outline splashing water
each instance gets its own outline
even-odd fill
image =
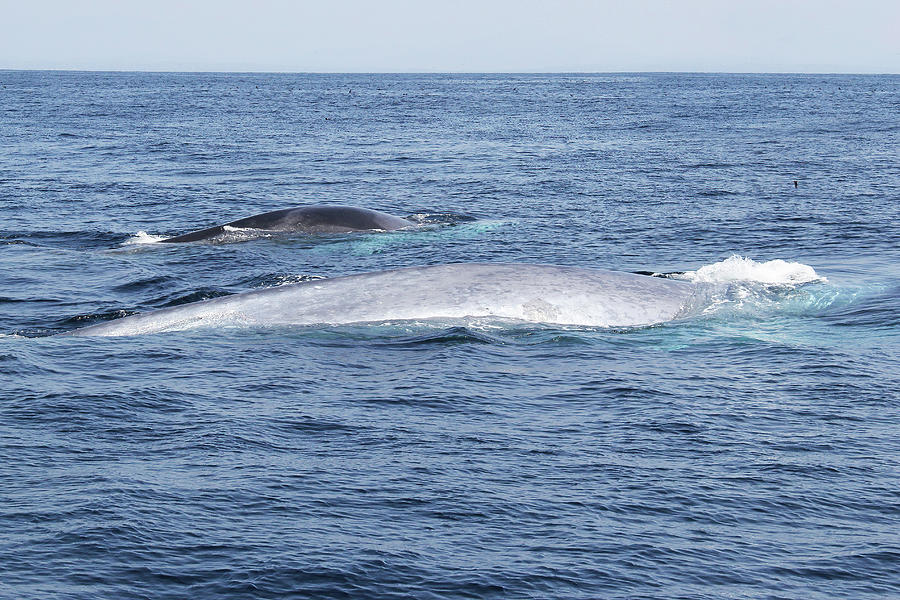
[[[154,235],[150,234],[140,229],[136,234],[123,242],[122,246],[145,244],[152,244],[157,243],[167,238],[167,236]]]
[[[698,283],[754,282],[771,285],[796,285],[814,282],[827,282],[826,278],[818,275],[812,267],[798,262],[791,262],[780,259],[761,262],[735,254],[722,261],[701,267],[695,271],[689,271],[672,277]]]
[[[858,294],[858,290],[839,287],[829,284],[828,279],[818,274],[812,266],[797,262],[780,259],[758,262],[750,258],[734,254],[727,259],[683,273],[668,275],[673,278],[691,282],[699,285],[698,304],[706,306],[699,311],[704,315],[715,315],[717,319],[747,318],[764,320],[786,315],[807,315],[818,314],[833,307],[850,301]]]

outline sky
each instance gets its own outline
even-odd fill
[[[0,69],[343,72],[630,72],[634,71],[900,73],[900,0],[631,0],[457,0],[323,0],[319,1],[259,0],[116,0],[0,0]]]

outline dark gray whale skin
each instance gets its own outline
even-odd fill
[[[411,221],[374,210],[346,206],[324,205],[316,205],[277,210],[241,219],[224,224],[165,239],[161,242],[170,243],[192,242],[207,240],[225,233],[225,226],[236,228],[278,232],[323,233],[340,233],[370,230],[394,230],[415,225]]]

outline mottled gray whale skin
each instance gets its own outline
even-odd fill
[[[69,336],[124,336],[207,327],[303,325],[338,325],[354,323],[482,318],[594,327],[627,327],[651,325],[683,317],[694,311],[696,285],[687,282],[606,270],[547,265],[491,263],[463,263],[405,268],[316,280],[246,292],[130,316],[72,331]]]
[[[191,242],[207,240],[226,233],[226,227],[238,229],[253,229],[276,232],[325,233],[340,233],[370,230],[394,230],[415,225],[411,221],[374,210],[346,206],[324,205],[315,205],[277,210],[241,219],[217,226],[165,239],[161,242],[170,243]]]

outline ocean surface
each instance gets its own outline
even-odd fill
[[[181,74],[0,71],[0,597],[13,599],[438,598],[898,598],[900,587],[900,76],[622,74],[468,75]],[[88,339],[53,335],[138,312],[315,278],[453,262],[538,263],[661,274],[719,285],[727,291],[693,317],[649,327],[604,329],[521,322],[404,322],[302,327],[198,327],[150,335]],[[368,207],[414,220],[412,230],[333,235],[267,235],[189,244],[161,244],[158,239],[280,208],[311,203]]]

